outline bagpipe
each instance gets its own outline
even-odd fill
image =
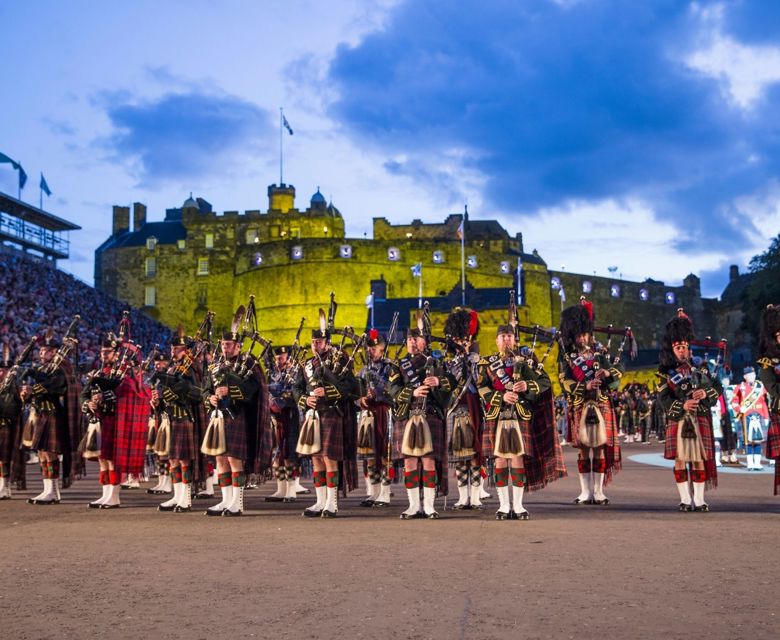
[[[30,358],[32,351],[38,340],[38,336],[32,336],[29,342],[17,356],[13,365],[6,374],[0,386],[0,395],[4,394],[11,388],[12,384],[15,384],[22,373],[22,367],[26,361]],[[8,359],[6,356],[6,363]]]

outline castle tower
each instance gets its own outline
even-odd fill
[[[282,213],[286,213],[292,209],[294,209],[295,189],[293,185],[287,185],[282,183],[278,187],[275,183],[268,187],[269,207],[269,211],[278,211]]]

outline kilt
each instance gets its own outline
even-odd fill
[[[446,439],[448,450],[449,461],[453,462],[467,460],[471,460],[476,457],[480,462],[483,457],[483,451],[482,445],[484,426],[478,396],[475,394],[467,391],[460,399],[456,408],[447,415],[446,424]],[[453,431],[455,424],[455,415],[459,413],[463,414],[467,411],[470,421],[471,433],[473,440],[473,453],[469,455],[454,456],[453,452]],[[491,455],[488,451],[484,455]]]
[[[62,451],[61,435],[59,423],[57,414],[53,412],[31,412],[28,419],[32,421],[32,425],[28,425],[28,430],[31,426],[32,436],[32,443],[30,449],[59,455]]]
[[[344,421],[342,416],[336,408],[330,408],[323,410],[319,410],[322,449],[320,454],[332,460],[340,461],[344,459]]]
[[[383,466],[383,460],[387,457],[388,427],[390,412],[388,405],[372,401],[368,401],[368,409],[372,414],[374,418],[373,429],[373,453],[369,455],[358,454],[358,459],[367,460],[373,460],[378,469]]]
[[[774,494],[777,495],[780,493],[780,414],[774,412],[770,414],[770,421],[766,443],[766,457],[771,460],[775,460],[775,473]]]
[[[171,428],[169,454],[169,459],[174,459],[186,461],[195,460],[199,455],[195,440],[195,428],[194,424],[191,420],[184,418],[171,418]]]
[[[701,443],[704,450],[704,463],[706,475],[706,482],[708,486],[714,488],[717,484],[717,473],[715,465],[713,428],[710,415],[697,415],[697,424],[701,438]],[[679,421],[668,419],[664,451],[664,459],[675,460],[677,457],[677,445],[679,425]]]
[[[299,424],[296,411],[288,407],[283,409],[280,414],[273,414],[273,420],[272,424],[273,434],[273,466],[282,466],[285,460],[296,463],[298,456],[296,449],[299,433]]]
[[[433,448],[432,452],[422,457],[426,458],[432,458],[438,461],[442,461],[446,459],[445,440],[445,426],[441,418],[434,411],[427,411],[425,417],[429,425],[431,436],[431,441]],[[395,421],[393,427],[393,460],[401,460],[405,457],[402,452],[403,440],[404,433],[408,418],[407,419]]]
[[[115,452],[116,422],[116,417],[113,415],[102,415],[100,418],[100,451],[99,458],[105,460],[113,460]]]
[[[238,411],[235,418],[225,417],[224,427],[225,429],[225,440],[226,448],[225,455],[234,458],[244,461],[248,456],[247,433],[246,421],[242,411]]]
[[[0,462],[9,466],[14,454],[14,446],[17,436],[18,418],[0,418]]]
[[[499,421],[499,419],[485,420],[482,438],[482,447],[483,455],[487,458],[494,458],[495,436]],[[529,420],[518,419],[518,424],[520,429],[525,455],[532,457],[534,456],[533,447],[533,440],[531,436],[531,424]]]
[[[598,402],[598,408],[602,415],[604,420],[606,433],[606,443],[608,447],[617,445],[618,439],[618,432],[614,410],[609,402]],[[573,447],[580,447],[579,432],[579,427],[583,411],[585,407],[585,403],[570,408],[569,425],[569,437],[566,439],[571,442]]]

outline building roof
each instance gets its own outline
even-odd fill
[[[116,237],[112,237],[97,250],[103,250],[111,248],[137,247],[145,245],[148,238],[152,237],[156,238],[158,244],[176,244],[178,240],[185,239],[187,234],[186,229],[181,221],[161,221],[159,222],[148,222],[143,225],[140,230],[131,232],[125,232]]]
[[[740,305],[743,293],[754,278],[756,274],[749,273],[742,274],[732,278],[721,295],[721,302],[727,305]]]
[[[64,231],[79,230],[82,228],[77,225],[36,207],[15,198],[7,194],[0,192],[0,210],[25,221],[51,231]]]

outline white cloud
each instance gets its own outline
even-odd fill
[[[743,109],[748,109],[760,100],[767,87],[780,80],[780,47],[768,46],[748,46],[722,34],[721,25],[723,18],[722,7],[701,8],[694,4],[694,13],[701,20],[704,31],[702,45],[685,59],[685,63],[691,68],[718,80],[730,100]]]

